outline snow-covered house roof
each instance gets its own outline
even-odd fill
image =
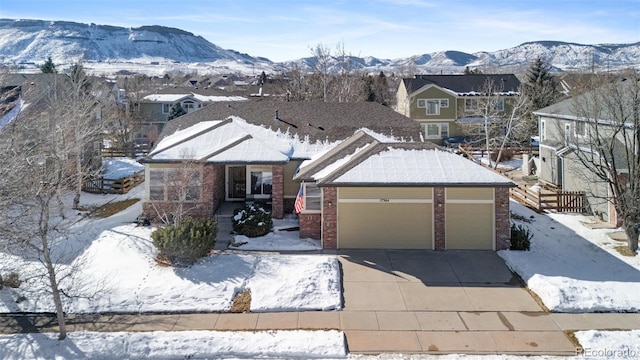
[[[151,102],[172,103],[185,100],[185,99],[189,98],[199,102],[215,102],[238,101],[244,101],[248,99],[241,96],[224,96],[208,95],[204,95],[193,93],[188,93],[186,94],[154,94],[148,95],[143,98],[143,101]]]
[[[230,117],[224,120],[200,122],[163,138],[148,157],[145,162],[175,162],[191,160],[202,161],[212,163],[285,163],[294,158],[304,159],[309,158],[308,152],[309,146],[287,135],[259,126],[250,124],[238,117]]]
[[[403,79],[404,85],[410,95],[428,85],[435,85],[452,93],[458,96],[485,96],[486,86],[490,81],[498,92],[493,95],[506,96],[515,96],[519,95],[519,90],[520,82],[514,74],[459,74],[455,75],[417,75],[413,78],[407,78]]]
[[[294,179],[298,180],[317,181],[319,185],[344,186],[503,186],[514,186],[510,180],[463,157],[441,149],[431,143],[383,142],[363,133],[360,133],[303,167]]]

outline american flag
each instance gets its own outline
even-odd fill
[[[304,186],[302,183],[300,186],[299,192],[298,192],[294,206],[294,212],[297,214],[301,213],[304,209]]]

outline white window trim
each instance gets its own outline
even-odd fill
[[[464,104],[464,108],[466,111],[473,110],[477,110],[479,106],[479,103],[477,98],[465,98]],[[468,102],[471,103],[475,103],[475,105],[476,106],[472,107],[467,106]]]
[[[323,193],[321,188],[317,186],[317,183],[310,182],[308,183],[303,183],[300,185],[304,186],[304,208],[301,213],[312,214],[318,214],[322,212],[323,202]],[[318,209],[307,209],[308,200],[307,199],[308,196],[307,185],[315,185],[318,189],[320,192],[320,197],[319,195],[320,203],[320,208]]]
[[[417,100],[416,104],[417,108],[426,108],[426,104],[428,99],[420,98],[422,99],[417,99]],[[422,106],[421,104],[422,101]]]
[[[438,99],[440,102],[440,108],[449,108],[449,99],[444,98],[442,99]],[[443,105],[443,102],[446,102],[446,105]]]
[[[426,101],[425,114],[431,116],[440,115],[440,99],[427,99]],[[435,105],[435,113],[429,113],[430,106],[429,105],[430,103],[434,103]]]
[[[540,130],[539,128],[540,134],[540,141],[545,141],[547,137],[546,136],[546,121],[543,119],[541,119],[540,122]]]
[[[500,98],[494,100],[493,107],[494,111],[504,111],[505,109],[505,104],[504,99]],[[497,105],[500,104],[500,106]]]
[[[168,114],[170,112],[171,104],[169,103],[162,103],[162,113],[164,114]],[[165,112],[165,108],[166,106],[166,110]]]
[[[439,123],[423,122],[422,125],[424,133],[425,139],[441,139],[445,136],[449,136],[449,124],[447,123]],[[427,129],[429,125],[434,125],[438,126],[438,135],[429,135]],[[443,128],[446,128],[446,135],[441,134],[443,133]]]
[[[581,122],[577,121],[574,126],[574,136],[577,138],[583,138],[587,137],[588,130],[586,122]],[[579,128],[578,124],[580,124],[582,127],[583,131],[582,133],[578,133],[578,128]]]

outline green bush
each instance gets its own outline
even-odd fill
[[[217,232],[217,224],[211,220],[197,220],[188,218],[181,220],[177,225],[171,225],[155,230],[151,235],[154,245],[159,251],[158,260],[162,262],[167,262],[173,266],[187,266],[192,264],[198,259],[207,255],[214,246]]]
[[[511,225],[511,243],[510,250],[519,250],[530,251],[530,243],[533,236],[529,228],[523,225],[517,225],[513,223]]]
[[[233,229],[236,233],[250,237],[264,236],[272,230],[273,223],[270,212],[259,206],[254,204],[247,204],[242,208],[234,210],[234,214],[232,221]]]

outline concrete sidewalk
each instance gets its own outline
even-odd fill
[[[136,314],[71,316],[68,320],[67,331],[182,331],[187,330],[248,331],[301,329],[308,330],[342,330],[345,334],[350,353],[507,354],[552,355],[576,355],[576,346],[564,332],[576,330],[623,330],[640,329],[640,314],[602,313],[576,314],[546,313],[507,268],[494,252],[444,252],[383,250],[367,251],[340,251],[338,255],[342,268],[344,311],[259,313],[246,313]],[[0,333],[56,332],[57,328],[54,316],[0,316]]]
[[[433,354],[450,353],[485,354],[575,355],[576,348],[563,333],[569,330],[606,329],[617,330],[640,329],[640,314],[556,314],[540,312],[492,312],[418,311],[331,311],[320,312],[250,313],[242,314],[218,313],[77,316],[68,318],[68,331],[170,331],[203,330],[233,331],[288,330],[296,329],[315,330],[337,329],[345,332],[350,353],[429,353]],[[1,316],[0,321],[0,333],[56,332],[57,328],[54,316]]]

